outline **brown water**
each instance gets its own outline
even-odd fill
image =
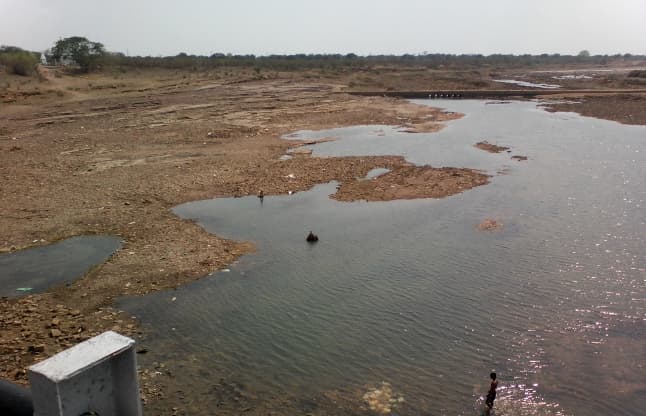
[[[492,106],[477,100],[449,101],[419,101],[467,114],[437,134],[407,134],[385,126],[364,126],[296,134],[301,138],[337,137],[341,140],[313,145],[314,155],[402,154],[413,163],[480,168],[495,175],[491,184],[442,200],[343,203],[328,199],[336,184],[321,185],[308,192],[281,197],[216,199],[185,204],[174,209],[180,217],[196,219],[205,229],[226,237],[255,241],[259,250],[224,271],[176,290],[123,300],[121,306],[140,318],[151,332],[146,342],[177,368],[173,378],[183,389],[191,414],[269,414],[371,414],[365,393],[392,401],[390,412],[401,415],[480,415],[489,371],[495,368],[501,380],[495,413],[507,415],[639,415],[646,404],[646,128],[540,110],[531,101]],[[513,153],[529,156],[526,162],[512,161],[509,153],[489,154],[472,146],[483,139],[512,147]],[[500,232],[479,232],[475,226],[487,217],[505,224]],[[304,237],[311,228],[321,237],[316,245],[305,244]]]

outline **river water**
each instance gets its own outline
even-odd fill
[[[192,202],[173,209],[178,216],[194,219],[208,231],[230,238],[253,241],[258,249],[227,269],[175,290],[122,300],[121,306],[140,319],[149,331],[147,343],[183,370],[173,374],[178,384],[194,391],[186,396],[195,413],[212,414],[214,407],[206,387],[229,379],[258,402],[280,402],[280,414],[331,413],[329,403],[344,404],[344,414],[369,414],[363,394],[388,383],[393,392],[393,414],[480,415],[489,372],[496,369],[501,383],[495,411],[507,415],[637,415],[646,405],[646,128],[542,110],[533,101],[491,105],[479,100],[421,100],[416,102],[466,114],[464,118],[450,122],[440,133],[410,134],[388,126],[362,126],[291,135],[301,138],[338,137],[337,141],[312,146],[314,156],[383,154],[402,155],[415,164],[478,168],[492,175],[491,183],[445,199],[342,203],[329,198],[336,184],[325,184],[292,196],[231,198]],[[511,147],[512,153],[489,154],[472,146],[482,140]],[[502,231],[477,231],[478,222],[488,217],[504,223]],[[312,246],[303,240],[310,229],[319,235],[320,241]],[[530,158],[521,162],[510,159],[517,154]]]

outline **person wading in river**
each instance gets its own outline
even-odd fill
[[[491,372],[490,375],[491,381],[489,390],[485,402],[489,409],[493,408],[494,401],[496,397],[496,390],[498,385],[498,381],[496,380],[497,376],[495,372]]]

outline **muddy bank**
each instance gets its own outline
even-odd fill
[[[545,110],[555,112],[559,111],[568,112],[575,112],[584,116],[593,117],[619,122],[625,124],[646,125],[646,95],[642,94],[622,94],[620,95],[612,95],[600,96],[588,95],[584,97],[572,97],[570,102],[556,102],[552,103],[548,101],[545,105]]]
[[[338,191],[332,198],[342,201],[354,201],[358,200],[375,201],[388,201],[400,199],[435,198],[442,198],[488,183],[489,176],[471,169],[449,168],[436,168],[429,166],[419,166],[402,165],[392,168],[390,172],[369,180],[355,180],[342,183]]]
[[[440,131],[446,125],[441,122],[459,119],[465,115],[459,113],[446,111],[437,111],[425,117],[418,118],[416,122],[411,122],[401,125],[402,131],[409,133],[428,133]],[[412,107],[410,111],[413,111]]]
[[[490,153],[498,153],[509,150],[509,147],[501,146],[489,143],[489,142],[485,140],[475,144],[474,147],[481,149]]]
[[[494,219],[488,218],[486,218],[479,223],[476,228],[480,231],[490,231],[501,230],[503,227],[503,223]]]

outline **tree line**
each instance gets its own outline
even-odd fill
[[[380,55],[360,56],[352,53],[346,54],[303,54],[258,56],[215,53],[208,56],[182,53],[172,56],[157,57],[143,56],[128,56],[119,52],[108,52],[100,42],[91,41],[84,37],[74,36],[58,40],[51,49],[44,52],[45,63],[56,65],[65,65],[81,72],[88,72],[98,69],[121,68],[154,68],[204,70],[219,68],[252,68],[257,71],[268,70],[282,70],[325,69],[336,70],[370,68],[375,66],[422,67],[433,69],[458,69],[473,68],[485,66],[506,68],[551,65],[585,64],[592,65],[606,65],[613,62],[638,59],[646,60],[646,56],[626,54],[606,55],[591,55],[586,49],[575,55],[547,54],[534,55],[494,54],[490,55],[474,54],[428,54]],[[20,75],[29,75],[41,58],[40,53],[28,52],[16,47],[0,47],[0,63],[10,71]]]
[[[529,66],[575,64],[606,65],[612,62],[642,58],[646,61],[646,56],[620,55],[594,55],[588,56],[551,54],[529,55],[496,54],[490,55],[466,54],[380,55],[360,56],[353,54],[305,54],[260,56],[248,55],[214,54],[209,56],[191,55],[181,53],[175,56],[154,57],[126,56],[122,54],[114,54],[108,59],[113,64],[125,67],[142,68],[156,67],[174,69],[190,69],[199,70],[222,67],[245,67],[257,69],[284,70],[315,69],[350,69],[379,66],[425,67],[432,69],[460,69],[486,66],[497,67],[525,67]]]

